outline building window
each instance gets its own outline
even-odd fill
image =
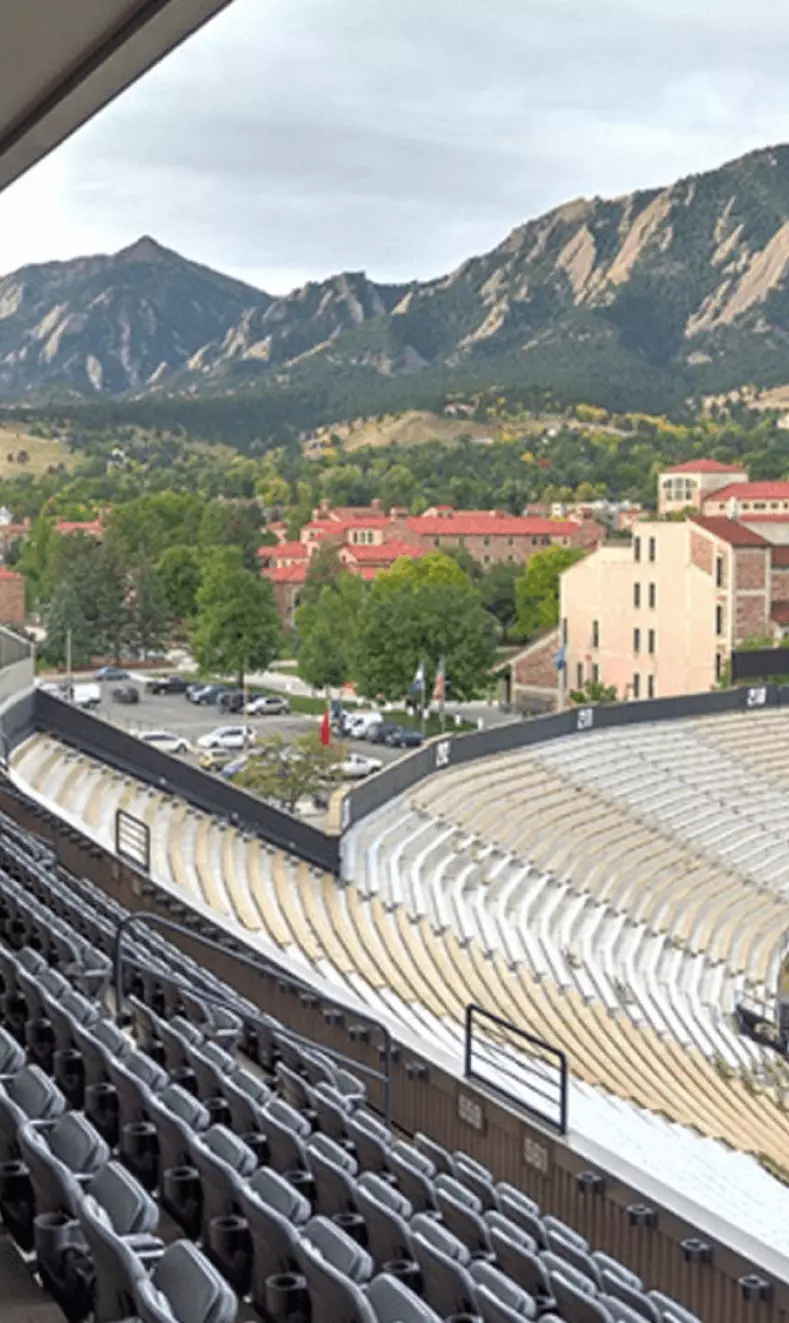
[[[597,620],[593,620],[592,625],[592,648],[599,648],[599,623]]]
[[[649,675],[647,679],[647,697],[652,700],[655,696],[655,680],[653,675]]]
[[[563,646],[567,647],[568,635],[568,624],[566,616],[562,621],[562,642]]]
[[[633,632],[633,649],[634,653],[639,653],[641,644],[641,632],[639,628],[635,628]]]
[[[633,542],[634,560],[639,563],[641,557],[641,541],[640,537],[636,537]]]
[[[538,540],[536,536],[532,536],[531,540],[532,546],[536,546],[538,542]]]
[[[724,573],[723,556],[716,556],[716,569],[715,571],[716,587],[723,587],[723,577]]]
[[[715,660],[715,670],[716,680],[720,681],[722,673],[722,655],[717,652]]]
[[[597,663],[592,663],[592,681],[595,685],[599,683],[599,667]]]
[[[634,673],[632,681],[632,689],[633,697],[637,699],[640,697],[640,676],[638,673]]]
[[[649,607],[653,609],[656,607],[656,583],[649,583]]]
[[[648,632],[648,651],[650,654],[654,654],[656,645],[656,635],[654,629],[650,629]]]
[[[547,536],[543,536],[541,539],[541,543],[544,547],[550,545],[550,538]]]
[[[487,564],[486,565],[490,563],[490,556],[485,554],[484,559],[484,564]]]
[[[485,547],[489,546],[490,538],[486,536],[483,539],[483,544]]]
[[[723,635],[723,605],[717,605],[715,609],[715,623],[716,635],[719,637]]]
[[[440,538],[436,537],[435,539],[434,537],[434,546],[439,548],[440,544]]]
[[[653,537],[649,537],[649,558],[650,562],[654,562],[656,558],[656,539]]]
[[[511,547],[515,544],[512,537],[508,537],[508,545]]]
[[[633,592],[634,604],[634,608],[639,608],[641,604],[641,587],[639,583],[635,583]]]
[[[583,687],[584,680],[583,671],[583,665],[580,661],[577,665],[577,686],[579,689]]]

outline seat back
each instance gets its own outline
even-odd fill
[[[323,1257],[347,1277],[360,1285],[369,1281],[373,1274],[373,1261],[370,1255],[340,1227],[325,1217],[318,1216],[311,1219],[304,1228],[303,1235],[313,1243]]]
[[[422,1234],[415,1234],[412,1238],[413,1252],[421,1270],[424,1297],[427,1303],[443,1318],[456,1314],[476,1314],[476,1293],[474,1281],[464,1265],[444,1252]]]
[[[310,1240],[302,1238],[297,1248],[297,1257],[300,1269],[306,1280],[314,1319],[324,1318],[335,1323],[379,1323],[379,1319],[367,1297],[362,1290],[331,1263],[325,1260]]]
[[[384,1264],[397,1260],[412,1258],[411,1238],[407,1222],[402,1215],[381,1201],[370,1187],[360,1181],[356,1183],[355,1198],[357,1210],[364,1218],[367,1234],[367,1247],[380,1270]]]
[[[373,1305],[378,1323],[440,1323],[440,1316],[403,1283],[388,1274],[380,1274],[370,1285],[367,1292],[368,1301]]]
[[[256,1309],[265,1308],[267,1279],[275,1275],[295,1271],[298,1267],[297,1253],[299,1238],[295,1225],[276,1207],[267,1201],[264,1193],[268,1188],[261,1178],[264,1174],[262,1170],[246,1183],[239,1181],[236,1187],[238,1200],[242,1214],[248,1222],[252,1246],[251,1293]]]
[[[170,1245],[156,1266],[150,1279],[143,1279],[137,1282],[134,1293],[136,1312],[143,1323],[160,1323],[164,1319],[172,1319],[179,1323],[234,1323],[238,1310],[238,1302],[235,1294],[217,1270],[191,1242],[180,1240]],[[162,1312],[164,1308],[169,1308],[169,1314]]]
[[[85,1195],[78,1206],[77,1215],[93,1266],[94,1278],[94,1323],[117,1323],[117,1320],[132,1317],[136,1314],[135,1286],[146,1277],[144,1266],[126,1243],[113,1229],[106,1213],[94,1198]]]
[[[222,1125],[213,1125],[203,1134],[193,1133],[189,1139],[190,1158],[200,1175],[202,1191],[202,1236],[206,1242],[211,1221],[237,1210],[239,1181],[245,1181],[257,1168],[257,1156],[241,1139]]]
[[[316,1135],[314,1140],[323,1139],[323,1143],[311,1142],[308,1146],[309,1164],[316,1181],[316,1196],[315,1209],[318,1214],[329,1217],[355,1209],[355,1181],[356,1165],[352,1158],[331,1141]]]
[[[614,1323],[612,1315],[598,1299],[587,1294],[558,1272],[551,1275],[552,1290],[560,1315],[570,1323]]]
[[[18,1134],[18,1145],[21,1158],[27,1164],[33,1193],[35,1215],[60,1212],[74,1218],[81,1198],[81,1188],[72,1170],[61,1160],[51,1152],[44,1136],[33,1124],[28,1122],[20,1127]]]
[[[90,1181],[86,1192],[100,1204],[105,1211],[116,1234],[120,1236],[151,1234],[156,1230],[160,1218],[157,1204],[132,1175],[117,1162],[107,1162]]]

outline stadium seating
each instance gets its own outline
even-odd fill
[[[696,1141],[682,1126],[789,1166],[789,1136],[775,1095],[785,1086],[780,1064],[734,1032],[727,1013],[736,989],[746,982],[700,946],[693,951],[679,933],[692,927],[685,911],[710,903],[699,899],[705,879],[714,895],[717,873],[688,849],[538,761],[552,750],[578,750],[578,741],[566,740],[489,761],[484,768],[464,766],[432,779],[361,824],[347,836],[346,887],[286,855],[172,799],[120,779],[115,773],[38,736],[17,755],[16,775],[61,813],[56,790],[68,782],[61,765],[78,763],[96,801],[107,795],[97,839],[110,844],[112,807],[141,795],[148,806],[157,877],[202,912],[241,924],[262,951],[286,957],[295,970],[321,979],[409,1034],[460,1061],[462,1016],[469,1000],[494,1009],[566,1049],[573,1074],[571,1112],[575,1131],[596,1143],[610,1135],[611,1149],[663,1179],[667,1154],[682,1149],[687,1157],[672,1179],[684,1196],[714,1211],[738,1154]],[[784,1245],[779,1219],[766,1211],[761,1172],[753,1163],[746,1182],[754,1222],[767,1238]],[[734,889],[738,876],[719,874]],[[726,923],[733,898],[726,892]],[[546,860],[559,855],[554,872]],[[50,769],[40,781],[35,768]]]
[[[65,873],[43,845],[0,816],[0,1145],[0,1213],[9,1232],[71,1322],[228,1323],[253,1311],[267,1323],[320,1317],[339,1323],[431,1323],[464,1317],[495,1323],[541,1317],[548,1323],[699,1323],[697,1317],[650,1287],[624,1265],[596,1251],[571,1227],[543,1213],[526,1192],[499,1181],[470,1158],[420,1134],[407,1141],[370,1112],[362,1080],[244,1000],[154,932],[130,934],[126,970],[131,1012],[128,1028],[113,1025],[107,988],[107,953],[123,909],[87,881]],[[240,1050],[253,1028],[259,1037],[255,1060]]]

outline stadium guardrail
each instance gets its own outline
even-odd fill
[[[61,741],[131,777],[185,800],[202,811],[221,818],[324,870],[338,875],[340,855],[338,839],[223,780],[207,773],[38,688],[35,692],[34,724],[36,729],[47,731]]]
[[[343,802],[341,827],[345,830],[434,772],[456,765],[571,735],[581,736],[593,730],[710,715],[737,710],[789,705],[789,686],[763,685],[712,691],[702,693],[606,705],[581,706],[547,716],[521,720],[479,731],[436,738],[412,755],[404,757],[349,791]]]

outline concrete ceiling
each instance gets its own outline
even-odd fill
[[[228,0],[0,0],[0,191],[37,162],[160,59],[232,1]]]

